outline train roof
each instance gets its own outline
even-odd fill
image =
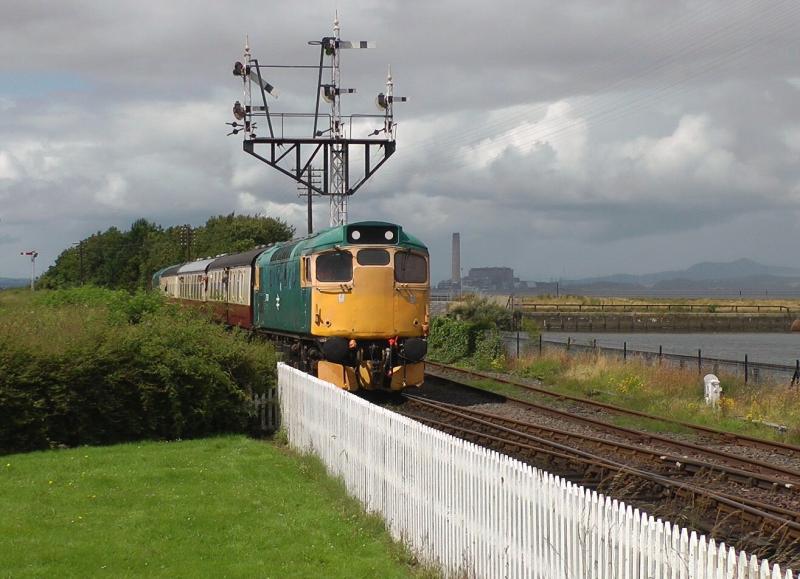
[[[401,225],[380,221],[364,221],[337,226],[304,237],[258,247],[247,251],[170,266],[159,271],[154,276],[166,277],[180,274],[204,272],[213,269],[221,269],[254,264],[256,260],[280,261],[294,256],[322,251],[339,246],[378,245],[391,245],[419,250],[427,253],[427,247],[417,238],[405,232]],[[393,232],[392,239],[387,239],[384,234],[389,231]]]
[[[243,252],[221,256],[217,258],[209,265],[208,269],[212,270],[243,266],[247,265],[251,266],[257,257],[262,253],[276,244],[269,244],[271,245],[262,246]]]
[[[177,270],[177,274],[183,274],[192,273],[205,272],[207,267],[217,258],[209,258],[205,259],[198,260],[181,265],[179,269]]]
[[[170,265],[166,267],[162,268],[154,273],[152,276],[152,279],[156,279],[160,277],[164,274],[166,270],[170,269]]]
[[[183,264],[176,264],[163,269],[157,274],[161,276],[159,277],[164,277],[176,275],[178,271]]]

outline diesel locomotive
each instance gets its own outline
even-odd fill
[[[249,251],[174,265],[155,272],[152,281],[154,289],[179,302],[209,308],[217,320],[264,334],[287,345],[293,362],[323,379],[348,390],[367,389],[399,389],[422,384],[429,326],[429,255],[426,245],[395,224],[371,221],[337,226],[302,238],[253,249]]]

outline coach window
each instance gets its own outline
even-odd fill
[[[384,266],[389,264],[390,260],[389,252],[383,249],[361,249],[357,255],[357,261],[359,265],[366,266]]]
[[[395,281],[402,283],[423,283],[427,281],[427,263],[425,257],[420,255],[408,252],[397,252],[395,255]]]
[[[316,276],[318,281],[323,282],[346,282],[352,279],[353,264],[352,263],[352,254],[344,251],[338,251],[318,255],[316,262]]]

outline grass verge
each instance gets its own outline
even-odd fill
[[[0,462],[0,567],[4,576],[25,577],[64,576],[124,576],[375,577],[436,576],[431,570],[419,567],[402,546],[392,541],[378,517],[365,515],[357,502],[347,496],[341,483],[327,476],[320,462],[310,457],[300,457],[276,443],[264,443],[237,435],[183,442],[153,442],[7,455]]]

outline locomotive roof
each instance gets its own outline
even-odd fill
[[[208,269],[211,270],[221,269],[248,265],[251,266],[256,258],[274,244],[267,246],[262,246],[243,252],[222,256],[216,259],[209,265]]]
[[[427,247],[417,238],[406,233],[402,227],[396,224],[382,221],[363,221],[361,222],[351,223],[324,230],[312,237],[307,238],[308,242],[303,249],[312,249],[317,250],[326,249],[335,245],[352,245],[345,236],[348,229],[360,227],[395,227],[399,230],[398,242],[391,245],[398,245],[404,247],[413,247],[427,251]]]
[[[392,223],[379,221],[363,221],[359,222],[346,224],[323,230],[303,238],[295,239],[288,242],[277,244],[273,247],[266,248],[262,254],[256,258],[260,261],[269,260],[279,261],[303,254],[314,253],[338,246],[342,247],[356,245],[347,240],[347,231],[353,228],[364,227],[387,227],[396,228],[399,233],[397,242],[384,244],[418,249],[427,253],[427,247],[417,238],[406,233],[401,226]]]

